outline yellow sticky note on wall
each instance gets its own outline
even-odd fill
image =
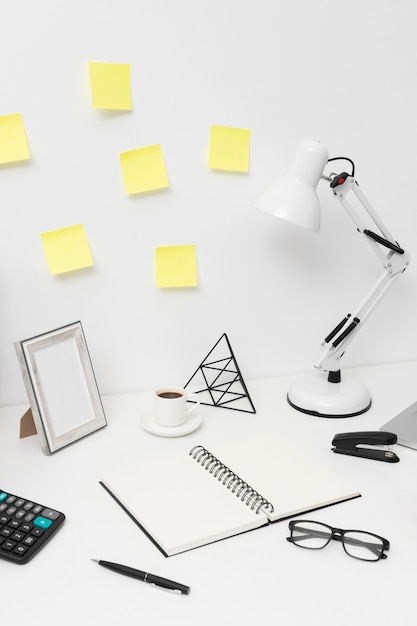
[[[93,107],[97,109],[128,110],[132,109],[130,78],[130,64],[103,63],[91,62],[89,66],[90,83],[91,89]]]
[[[133,194],[145,192],[168,187],[169,183],[165,167],[161,146],[157,143],[156,145],[148,146],[131,150],[120,154],[120,161],[125,188],[128,194]]]
[[[247,172],[249,167],[250,130],[246,129],[212,125],[210,132],[210,136],[208,166],[212,169]]]
[[[155,253],[155,261],[156,281],[157,287],[161,288],[184,287],[193,287],[198,285],[197,275],[196,252],[195,245],[174,245],[170,246],[161,246],[156,248]]]
[[[42,233],[41,238],[50,272],[53,276],[54,275],[87,267],[94,264],[83,224],[76,225]]]
[[[0,116],[0,163],[7,163],[29,159],[30,155],[24,126],[21,114],[15,114]]]

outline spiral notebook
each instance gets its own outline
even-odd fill
[[[209,450],[202,446],[188,446],[175,455],[116,469],[102,477],[101,484],[162,552],[167,557],[267,525],[286,518],[358,497],[360,493],[326,467],[322,466],[301,450],[279,436],[260,439],[252,438],[248,441],[235,441],[226,446],[218,445]]]

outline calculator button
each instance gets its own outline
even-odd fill
[[[6,514],[9,515],[13,515],[16,511],[17,510],[16,507],[10,507],[6,510]]]
[[[21,531],[26,533],[30,532],[33,527],[33,525],[28,523],[25,523],[21,525],[20,528]]]
[[[33,513],[30,513],[26,514],[24,518],[25,522],[29,522],[33,520],[35,516]]]
[[[17,498],[14,503],[17,508],[21,508],[24,505],[25,501],[25,500],[21,498]]]
[[[29,511],[34,505],[34,503],[32,502],[26,502],[23,507],[26,511]]]
[[[26,553],[29,548],[28,546],[24,546],[20,544],[18,546],[17,545],[13,551],[13,552],[19,555],[22,555]]]
[[[4,492],[0,491],[0,502],[2,502],[6,500],[8,496],[8,494]]]
[[[8,505],[4,502],[1,504],[0,505],[0,512],[5,510],[6,509]]]
[[[1,547],[3,550],[12,551],[16,545],[13,541],[7,540],[1,545]]]
[[[28,546],[30,546],[36,542],[36,538],[31,536],[26,536],[22,543]]]
[[[12,519],[9,523],[9,526],[15,529],[19,528],[21,523],[20,520],[16,519]]]
[[[31,532],[30,534],[36,537],[40,537],[45,531],[45,529],[38,527],[34,527]]]
[[[13,496],[11,495],[7,497],[6,501],[8,504],[12,504],[16,499],[16,496]]]
[[[26,512],[22,509],[18,510],[15,516],[17,519],[21,519],[25,516]]]
[[[33,523],[35,527],[44,528],[42,529],[47,529],[53,524],[52,520],[44,518],[45,517],[37,517],[34,521]]]
[[[5,527],[0,530],[0,535],[4,537],[8,537],[12,534],[13,530],[11,528]]]
[[[59,512],[56,511],[49,508],[45,508],[42,512],[42,516],[51,520],[56,520],[59,516]]]
[[[43,507],[40,505],[35,505],[33,509],[33,513],[37,514],[40,513]]]
[[[7,524],[9,522],[10,518],[8,516],[4,515],[3,514],[0,518],[0,524]]]

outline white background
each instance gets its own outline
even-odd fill
[[[318,187],[323,209],[320,235],[294,228],[252,208],[261,191],[286,169],[300,140],[313,137],[324,141],[331,155],[352,157],[361,188],[399,243],[416,258],[416,202],[414,193],[417,93],[415,77],[417,6],[413,0],[353,0],[347,4],[326,0],[112,0],[1,2],[2,32],[0,40],[0,115],[22,113],[31,153],[30,162],[0,166],[0,202],[2,217],[0,232],[0,405],[27,400],[12,343],[81,319],[101,393],[115,393],[186,382],[223,332],[227,333],[244,377],[260,377],[309,369],[316,358],[322,338],[360,301],[381,271],[379,263],[323,182]],[[416,265],[412,264],[353,343],[344,359],[346,366],[417,359],[415,322],[417,311]],[[83,222],[94,259],[94,267],[57,276],[50,276],[39,234]],[[170,183],[167,190],[127,197],[119,166],[119,152],[160,142]],[[120,113],[93,110],[88,75],[88,61],[131,63],[133,111]],[[221,173],[207,169],[208,141],[211,124],[251,128],[250,168],[248,174]],[[199,285],[194,289],[158,290],[154,282],[154,250],[157,245],[196,244]]]

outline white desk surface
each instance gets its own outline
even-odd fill
[[[151,392],[102,398],[109,426],[49,457],[42,455],[37,436],[19,440],[19,419],[27,406],[0,408],[0,488],[63,511],[68,519],[50,543],[27,565],[19,566],[0,559],[1,595],[1,620],[3,624],[82,625],[165,624],[249,624],[271,622],[283,624],[370,624],[382,620],[387,623],[415,624],[417,533],[417,451],[395,445],[401,462],[394,464],[335,454],[330,449],[335,433],[377,429],[390,418],[417,400],[417,362],[361,368],[349,371],[369,386],[374,401],[369,413],[349,419],[321,419],[294,411],[286,402],[286,393],[291,377],[245,381],[257,411],[255,415],[202,405],[203,425],[185,438],[191,446],[198,443],[209,446],[211,441],[272,428],[310,448],[310,453],[358,486],[363,497],[308,514],[308,517],[337,527],[369,530],[390,539],[391,547],[387,560],[367,564],[348,557],[339,543],[333,542],[325,550],[314,552],[298,549],[285,540],[289,527],[285,521],[166,559],[162,555],[98,483],[104,466],[117,464],[128,457],[146,458],[172,452],[185,439],[161,439],[142,430],[139,424],[141,414],[152,406]],[[185,597],[111,572],[92,562],[91,558],[116,561],[190,585],[191,593]]]

